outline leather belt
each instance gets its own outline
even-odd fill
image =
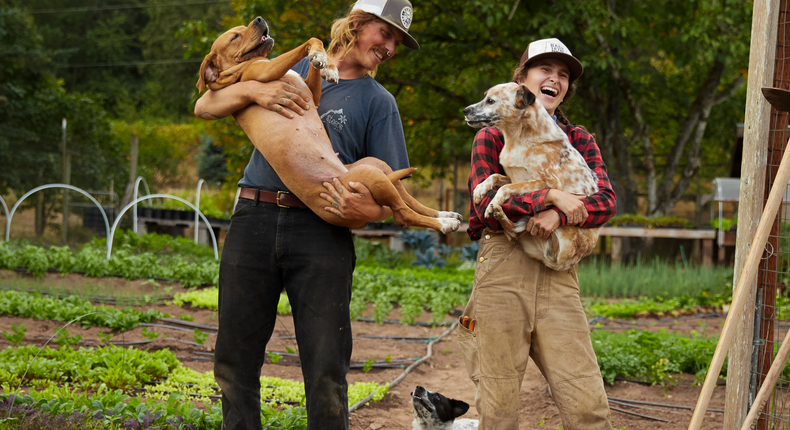
[[[292,208],[309,209],[306,205],[294,195],[286,191],[281,191],[273,192],[248,188],[242,188],[238,197],[252,200],[256,200],[256,192],[257,194],[257,200],[263,202],[276,204],[277,206],[285,208]]]

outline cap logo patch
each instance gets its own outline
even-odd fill
[[[553,52],[558,52],[565,53],[564,45],[552,43],[548,43],[548,45],[549,49]]]
[[[412,9],[407,6],[402,9],[400,16],[401,22],[404,28],[408,30],[412,21]]]

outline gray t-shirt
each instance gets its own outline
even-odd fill
[[[381,85],[372,78],[366,75],[362,78],[343,80],[336,84],[322,80],[322,90],[321,103],[318,112],[335,151],[344,164],[349,164],[365,157],[376,157],[386,162],[395,170],[409,167],[409,163],[400,116],[394,97]],[[287,189],[268,162],[257,149],[255,149],[239,183],[240,187],[255,188],[268,191],[287,191]],[[309,70],[309,62],[305,59],[292,68],[304,78]]]

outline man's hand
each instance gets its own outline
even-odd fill
[[[323,185],[326,189],[328,193],[321,193],[320,196],[332,205],[323,209],[345,219],[351,219],[369,222],[379,221],[388,217],[391,213],[387,208],[379,205],[372,197],[369,189],[360,183],[349,182],[347,190],[343,185],[336,177],[332,183],[324,182]]]
[[[249,96],[253,102],[265,108],[273,111],[290,119],[294,118],[294,114],[303,115],[305,110],[309,109],[310,96],[285,80],[280,80],[265,84],[253,86],[252,91]]]
[[[544,239],[548,239],[550,234],[557,228],[560,226],[560,218],[558,213],[553,210],[545,210],[530,218],[527,225],[526,230],[527,231],[534,236],[538,236]]]
[[[556,207],[566,215],[567,219],[567,225],[579,225],[586,221],[588,217],[588,213],[582,200],[586,198],[586,196],[577,196],[560,190],[550,189],[545,198],[546,203]]]

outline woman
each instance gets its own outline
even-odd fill
[[[349,309],[355,254],[349,229],[328,224],[308,209],[301,207],[297,198],[282,193],[289,191],[260,153],[255,150],[239,184],[242,189],[224,246],[219,277],[219,328],[215,356],[215,377],[222,389],[223,429],[260,429],[260,373],[267,345],[275,326],[277,305],[281,291],[285,290],[292,305],[295,330],[305,384],[308,429],[348,429],[347,374],[350,364],[352,342]],[[322,83],[322,99],[318,112],[336,152],[345,164],[370,156],[384,160],[395,169],[409,167],[400,116],[393,96],[373,79],[378,65],[392,57],[399,43],[418,50],[420,45],[408,34],[411,17],[411,4],[406,0],[359,0],[347,16],[334,23],[328,54],[338,68],[340,80],[337,84]],[[214,92],[208,91],[196,104],[195,113],[205,119],[225,117],[253,102],[291,119],[296,127],[305,109],[311,109],[308,93],[283,82],[261,83],[247,80]],[[329,211],[343,217],[373,222],[388,218],[392,211],[377,204],[361,184],[350,184],[354,192],[350,192],[337,183],[325,185]],[[304,77],[309,64],[304,60],[293,68]],[[281,196],[288,196],[287,208],[276,203]]]
[[[528,360],[530,356],[548,381],[565,429],[611,429],[610,414],[602,379],[592,347],[586,318],[580,299],[576,271],[558,272],[527,256],[518,243],[508,240],[495,218],[484,218],[485,210],[496,192],[496,187],[478,204],[471,202],[469,235],[474,240],[481,240],[473,291],[463,314],[476,322],[472,331],[462,325],[458,327],[460,343],[470,377],[477,386],[475,401],[480,420],[480,429],[518,429],[519,391]],[[564,225],[577,225],[584,228],[599,227],[614,215],[615,197],[594,138],[581,127],[569,123],[558,107],[573,95],[576,80],[583,72],[583,66],[558,39],[542,39],[529,44],[513,77],[514,81],[527,87],[555,119],[598,178],[599,193],[582,198],[554,189],[540,190],[520,196],[514,196],[503,205],[503,210],[513,220],[530,217],[526,230],[518,240],[547,239],[553,230]],[[506,174],[498,160],[504,143],[501,132],[495,128],[486,128],[477,133],[473,146],[469,188],[470,196],[477,185],[493,173]]]

